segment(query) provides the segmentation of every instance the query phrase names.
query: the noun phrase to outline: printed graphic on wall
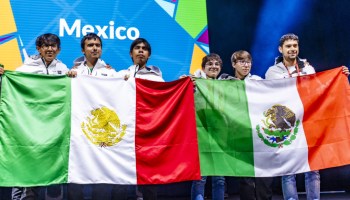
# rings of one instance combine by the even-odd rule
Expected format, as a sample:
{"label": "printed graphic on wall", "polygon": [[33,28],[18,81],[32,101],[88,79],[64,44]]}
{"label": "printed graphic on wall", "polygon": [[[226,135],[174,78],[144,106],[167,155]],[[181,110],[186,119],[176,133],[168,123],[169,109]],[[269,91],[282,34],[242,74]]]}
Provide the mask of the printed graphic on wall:
{"label": "printed graphic on wall", "polygon": [[129,53],[129,47],[133,40],[139,37],[146,38],[152,45],[152,54],[148,64],[160,67],[166,81],[176,80],[181,74],[188,74],[200,68],[201,58],[209,52],[209,45],[206,10],[206,0],[200,0],[187,1],[183,0],[163,0],[145,1],[139,0],[117,1],[102,1],[98,2],[89,0],[52,0],[44,1],[40,0],[24,1],[18,1],[0,0],[1,4],[0,25],[0,63],[4,64],[6,69],[15,69],[20,66],[27,55],[37,54],[35,43],[36,37],[44,33],[55,33],[61,38],[61,52],[58,56],[67,66],[71,67],[75,58],[82,56],[80,41],[84,35],[90,32],[95,32],[102,38],[103,46],[102,59],[118,71],[129,67],[132,63]]}

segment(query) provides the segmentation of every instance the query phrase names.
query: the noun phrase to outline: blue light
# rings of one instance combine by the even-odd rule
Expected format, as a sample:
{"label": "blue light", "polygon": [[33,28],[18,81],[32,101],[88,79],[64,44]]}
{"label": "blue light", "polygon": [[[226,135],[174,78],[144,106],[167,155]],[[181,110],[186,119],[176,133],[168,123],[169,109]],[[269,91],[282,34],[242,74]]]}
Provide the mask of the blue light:
{"label": "blue light", "polygon": [[272,0],[266,0],[261,9],[257,23],[255,37],[251,51],[254,58],[254,66],[252,70],[253,74],[256,74],[260,76],[264,77],[265,73],[268,68],[274,64],[274,59],[280,54],[278,51],[278,46],[279,40],[281,36],[287,33],[294,33],[298,35],[300,25],[304,22],[308,20],[313,1],[293,0],[286,1]]}

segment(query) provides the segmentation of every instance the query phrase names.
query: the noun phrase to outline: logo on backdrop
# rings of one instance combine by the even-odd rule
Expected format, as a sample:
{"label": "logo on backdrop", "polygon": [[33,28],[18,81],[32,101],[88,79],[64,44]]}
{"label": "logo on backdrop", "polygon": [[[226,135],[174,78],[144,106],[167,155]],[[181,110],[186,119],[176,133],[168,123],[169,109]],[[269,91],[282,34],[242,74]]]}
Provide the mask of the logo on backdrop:
{"label": "logo on backdrop", "polygon": [[86,122],[82,122],[81,126],[82,130],[89,141],[98,146],[103,147],[108,147],[113,146],[120,142],[125,134],[127,126],[125,125],[121,125],[120,120],[116,112],[106,107],[100,107],[102,108],[95,109],[91,111],[91,116],[88,116]]}
{"label": "logo on backdrop", "polygon": [[292,110],[285,106],[278,104],[276,104],[264,112],[264,119],[262,120],[262,124],[256,126],[256,130],[259,136],[265,144],[271,147],[277,147],[281,148],[285,145],[290,145],[296,138],[298,132],[298,128],[300,123],[300,119],[296,119],[295,113]]}
{"label": "logo on backdrop", "polygon": [[[62,50],[59,55],[59,59],[66,64],[71,62],[74,58],[81,54],[79,39],[88,33],[94,32],[102,38],[107,49],[103,54],[104,60],[108,60],[112,66],[126,67],[130,65],[130,60],[128,56],[128,48],[131,42],[137,38],[144,37],[155,47],[151,61],[154,66],[168,66],[161,70],[165,81],[175,80],[182,74],[196,71],[200,65],[200,61],[209,51],[209,43],[206,8],[205,0],[195,1],[178,0],[174,1],[165,0],[147,1],[140,0],[124,1],[107,1],[94,9],[103,15],[96,15],[86,12],[86,5],[96,1],[75,1],[74,5],[70,1],[64,0],[57,2],[33,0],[24,4],[20,1],[2,1],[1,7],[5,14],[0,16],[1,27],[0,36],[0,60],[8,70],[12,65],[15,70],[27,56],[26,51],[32,55],[37,53],[35,42],[36,37],[43,33],[50,32],[56,34],[61,38]],[[48,6],[56,11],[49,16],[41,11],[43,6]],[[167,53],[168,46],[162,44],[170,38],[174,50],[171,54]],[[130,2],[138,6],[136,10],[130,6]],[[144,17],[141,13],[152,13]],[[32,15],[38,18],[27,17]],[[12,13],[11,7],[15,8]]]}
{"label": "logo on backdrop", "polygon": [[99,36],[104,39],[115,39],[123,40],[127,39],[134,40],[140,37],[140,32],[138,28],[134,27],[128,27],[128,28],[123,26],[115,27],[115,22],[113,21],[109,21],[109,25],[102,25],[104,26],[86,24],[82,26],[81,20],[80,19],[76,19],[73,24],[68,24],[66,20],[62,18],[61,18],[59,22],[59,36],[62,37],[66,34],[70,36],[74,34],[75,32],[75,36],[79,38],[80,37],[85,35],[89,33],[95,33]]}

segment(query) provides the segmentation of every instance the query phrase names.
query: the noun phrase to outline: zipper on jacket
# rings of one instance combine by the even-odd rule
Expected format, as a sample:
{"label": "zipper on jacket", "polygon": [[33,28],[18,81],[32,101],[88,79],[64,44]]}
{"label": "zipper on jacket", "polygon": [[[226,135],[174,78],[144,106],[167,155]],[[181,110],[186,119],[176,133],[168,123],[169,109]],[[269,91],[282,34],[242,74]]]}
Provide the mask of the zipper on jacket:
{"label": "zipper on jacket", "polygon": [[42,56],[41,58],[45,66],[46,70],[46,74],[49,75],[48,66]]}

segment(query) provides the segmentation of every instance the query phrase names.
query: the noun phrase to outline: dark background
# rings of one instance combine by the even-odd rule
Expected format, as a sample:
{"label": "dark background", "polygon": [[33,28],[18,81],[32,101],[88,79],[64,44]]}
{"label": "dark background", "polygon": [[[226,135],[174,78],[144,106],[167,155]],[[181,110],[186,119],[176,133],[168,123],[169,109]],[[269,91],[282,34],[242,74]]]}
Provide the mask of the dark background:
{"label": "dark background", "polygon": [[273,65],[275,57],[279,55],[278,48],[278,43],[281,36],[287,33],[293,33],[299,36],[300,44],[300,57],[305,58],[314,66],[317,72],[343,65],[348,66],[350,61],[350,16],[349,11],[350,5],[350,1],[346,0],[258,0],[251,1],[246,0],[207,0],[207,6],[210,52],[219,54],[223,60],[224,66],[222,72],[227,73],[233,73],[230,61],[231,54],[237,50],[247,50],[252,54],[253,60],[252,74],[255,74],[264,77],[266,71],[269,66]]}
{"label": "dark background", "polygon": [[[278,48],[279,39],[284,34],[289,33],[293,33],[299,36],[300,53],[299,56],[308,60],[315,68],[317,72],[344,65],[349,66],[350,60],[350,1],[346,0],[207,0],[207,8],[210,52],[219,54],[223,61],[223,73],[233,74],[230,58],[233,52],[239,50],[246,50],[252,54],[253,60],[252,73],[260,76],[264,78],[265,73],[269,66],[273,65],[275,57],[279,55]],[[323,170],[321,172],[321,191],[344,190],[350,190],[350,165],[336,168]],[[299,192],[304,190],[304,183],[302,174],[297,176]],[[280,192],[280,179],[277,178],[275,182],[275,192]],[[238,188],[232,187],[231,192]]]}
{"label": "dark background", "polygon": [[[266,71],[269,66],[273,65],[275,57],[279,55],[278,48],[279,39],[283,34],[290,33],[294,33],[299,36],[300,44],[300,57],[305,58],[314,66],[317,72],[343,65],[349,66],[350,60],[350,0],[207,0],[208,27],[209,31],[210,51],[214,53],[218,53],[222,58],[224,65],[222,72],[232,74],[233,72],[230,61],[231,54],[237,50],[247,50],[252,54],[253,58],[252,74],[254,74],[264,77]],[[349,191],[350,187],[350,166],[343,166],[343,167],[321,170],[321,191]],[[191,182],[179,183],[160,186],[158,187],[159,196],[165,197],[170,196],[174,197],[178,196],[184,199],[189,199]],[[238,190],[238,179],[233,177],[227,177],[227,193],[232,194],[237,194]],[[2,188],[0,191],[0,199],[8,200],[10,197],[11,188]],[[274,194],[281,194],[281,182],[280,177],[276,177],[274,183]],[[298,191],[305,191],[304,186],[304,178],[301,174],[297,176]],[[207,187],[207,193],[210,193],[210,181],[208,181]]]}

